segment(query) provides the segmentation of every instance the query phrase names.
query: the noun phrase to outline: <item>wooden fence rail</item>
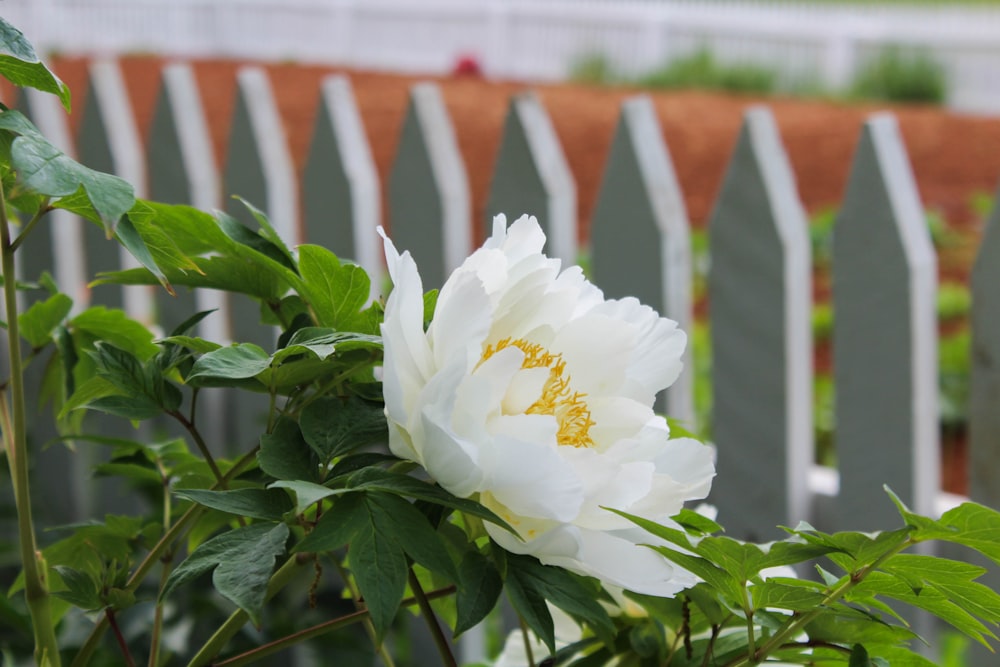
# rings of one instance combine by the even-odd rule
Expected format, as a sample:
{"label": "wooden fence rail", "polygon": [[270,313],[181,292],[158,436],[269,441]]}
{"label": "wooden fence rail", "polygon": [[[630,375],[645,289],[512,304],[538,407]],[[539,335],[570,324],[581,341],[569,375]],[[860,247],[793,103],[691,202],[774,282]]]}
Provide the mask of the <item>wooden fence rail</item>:
{"label": "wooden fence rail", "polygon": [[[749,109],[710,222],[711,265],[708,283],[714,412],[711,433],[720,455],[712,499],[733,536],[775,536],[775,525],[807,520],[822,528],[871,528],[896,524],[881,485],[888,482],[915,509],[929,514],[958,499],[939,492],[936,356],[936,261],[909,165],[893,116],[873,116],[863,129],[835,230],[833,258],[838,472],[814,466],[810,248],[807,222],[775,122],[766,107]],[[240,213],[227,196],[237,192],[266,211],[288,242],[319,242],[377,274],[382,267],[374,227],[381,223],[384,185],[385,218],[399,247],[412,249],[428,287],[437,286],[471,249],[472,222],[468,181],[446,106],[433,83],[414,86],[388,183],[380,184],[348,79],[334,75],[323,81],[313,139],[299,184],[265,71],[249,67],[240,71],[225,165],[215,166],[193,72],[184,64],[167,65],[147,141],[139,138],[118,66],[107,60],[90,64],[91,86],[75,143],[53,98],[28,92],[19,104],[50,138],[90,166],[117,173],[154,198]],[[639,96],[624,103],[593,216],[591,259],[594,279],[610,296],[635,295],[692,329],[692,266],[688,222],[671,159],[649,100]],[[202,321],[202,336],[275,344],[258,325],[258,309],[247,299],[203,292],[172,297],[148,288],[87,287],[83,277],[127,263],[95,227],[67,218],[33,241],[23,269],[28,278],[54,266],[63,288],[77,299],[77,310],[90,303],[116,307],[168,329],[197,309],[219,307],[220,314]],[[534,213],[548,232],[550,253],[567,261],[577,260],[577,190],[551,123],[538,98],[528,93],[511,100],[488,199],[487,215]],[[970,495],[976,500],[1000,507],[1000,378],[1000,291],[995,289],[1000,263],[1000,212],[994,211],[974,273]],[[51,509],[64,520],[78,520],[104,502],[93,498],[85,465],[50,449],[69,471],[38,467],[49,488],[65,491]],[[211,412],[213,437],[223,451],[246,450],[257,431],[252,400],[227,406],[219,397]],[[690,371],[667,394],[662,405],[683,421],[693,417],[693,380]],[[39,444],[52,436],[39,425],[31,435]]]}

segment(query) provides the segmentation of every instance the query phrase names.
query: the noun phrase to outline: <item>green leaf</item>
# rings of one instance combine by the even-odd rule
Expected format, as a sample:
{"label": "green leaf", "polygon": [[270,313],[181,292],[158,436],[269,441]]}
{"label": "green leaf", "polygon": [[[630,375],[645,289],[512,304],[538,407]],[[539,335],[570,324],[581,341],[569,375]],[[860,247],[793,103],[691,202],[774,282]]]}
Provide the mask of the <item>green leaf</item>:
{"label": "green leaf", "polygon": [[95,376],[79,386],[75,392],[70,395],[64,404],[58,416],[58,420],[63,420],[72,411],[87,406],[93,401],[109,396],[120,395],[120,391],[114,384],[104,377]]}
{"label": "green leaf", "polygon": [[299,480],[279,480],[267,486],[270,489],[285,489],[294,493],[296,498],[296,512],[300,514],[307,510],[310,506],[325,498],[339,494],[339,490],[335,490],[315,483]]}
{"label": "green leaf", "polygon": [[449,507],[494,523],[516,535],[516,531],[512,527],[490,510],[475,501],[459,498],[442,488],[407,475],[393,473],[370,467],[366,467],[350,475],[347,481],[348,489],[356,491],[384,491],[414,498]]}
{"label": "green leaf", "polygon": [[137,261],[151,273],[171,296],[176,296],[176,292],[164,273],[155,260],[145,240],[139,233],[129,218],[125,217],[118,224],[114,231],[115,237]]}
{"label": "green leaf", "polygon": [[409,502],[395,495],[383,493],[371,493],[366,496],[377,530],[381,530],[392,536],[412,559],[434,574],[441,576],[452,582],[458,582],[458,573],[439,534],[433,528],[426,517]]}
{"label": "green leaf", "polygon": [[240,196],[238,195],[233,195],[233,199],[239,201],[251,214],[260,226],[259,235],[268,241],[283,256],[282,263],[292,268],[295,266],[295,258],[291,251],[274,228],[266,214],[258,208]]}
{"label": "green leaf", "polygon": [[[297,275],[297,269],[284,244],[276,245],[262,234],[255,232],[234,217],[223,211],[216,211],[216,219],[218,228],[222,230],[227,237],[237,245],[251,251],[260,257],[266,258],[291,273]],[[297,290],[302,281],[292,281]]]}
{"label": "green leaf", "polygon": [[68,114],[71,109],[71,100],[69,88],[38,58],[34,49],[22,32],[0,17],[0,74],[18,86],[26,86],[57,95]]}
{"label": "green leaf", "polygon": [[[504,582],[508,597],[514,609],[527,626],[545,643],[551,653],[555,652],[555,646],[554,623],[545,601],[545,591],[538,579],[534,577],[526,575],[515,565],[512,568],[508,562],[507,576]],[[513,555],[509,553],[508,560]]]}
{"label": "green leaf", "polygon": [[94,306],[75,316],[70,323],[71,329],[89,334],[97,340],[101,340],[129,353],[144,361],[155,355],[160,350],[153,342],[153,333],[140,323],[130,318],[121,309],[108,309],[102,306]]}
{"label": "green leaf", "polygon": [[459,566],[458,573],[460,583],[456,592],[457,620],[454,630],[456,636],[475,626],[481,621],[495,608],[503,587],[502,578],[490,560],[479,552],[470,550],[465,553]]}
{"label": "green leaf", "polygon": [[11,164],[18,173],[18,185],[27,191],[65,200],[53,202],[55,206],[73,211],[102,225],[110,239],[122,216],[133,206],[135,199],[133,187],[125,180],[84,167],[61,152],[45,139],[33,124],[17,111],[7,110],[0,113],[0,128],[19,134],[11,146]]}
{"label": "green leaf", "polygon": [[193,551],[170,575],[160,596],[161,600],[166,598],[173,590],[215,568],[213,583],[220,593],[248,613],[255,623],[259,623],[259,618],[275,559],[285,552],[284,545],[290,532],[285,524],[259,523],[235,529],[206,541]]}
{"label": "green leaf", "polygon": [[793,585],[773,579],[751,587],[751,592],[754,609],[783,609],[795,611],[809,611],[822,605],[827,596],[821,592],[803,586]]}
{"label": "green leaf", "polygon": [[244,343],[222,348],[205,354],[196,361],[186,380],[188,384],[199,387],[226,386],[246,386],[243,380],[251,380],[270,366],[270,357],[262,348],[251,343]]}
{"label": "green leaf", "polygon": [[89,573],[80,571],[66,566],[55,566],[67,588],[65,590],[53,591],[54,595],[86,611],[101,610],[105,606],[100,594],[100,582]]}
{"label": "green leaf", "polygon": [[271,433],[262,435],[260,439],[260,449],[257,457],[261,468],[265,473],[279,480],[303,480],[311,482],[320,482],[319,459],[303,438],[296,421],[286,418],[280,418]]}
{"label": "green leaf", "polygon": [[386,441],[388,437],[387,426],[383,405],[363,400],[354,396],[349,396],[344,399],[333,396],[326,396],[312,402],[303,409],[300,418],[301,434],[323,462],[327,463],[333,459],[370,444]]}
{"label": "green leaf", "polygon": [[439,294],[439,290],[434,289],[425,293],[423,297],[424,312],[423,321],[423,327],[425,331],[428,327],[433,317],[436,307]]}
{"label": "green leaf", "polygon": [[873,666],[868,654],[863,645],[859,644],[855,644],[852,649],[849,662],[849,667],[873,667]]}
{"label": "green leaf", "polygon": [[543,565],[533,557],[509,554],[507,558],[508,568],[508,583],[512,575],[525,587],[539,590],[547,600],[569,614],[586,622],[606,645],[612,645],[614,641],[614,627],[606,610],[597,600],[599,587],[586,585],[582,579],[561,568]]}
{"label": "green leaf", "polygon": [[195,489],[177,490],[176,494],[200,504],[223,512],[268,521],[281,521],[285,513],[294,508],[286,493],[276,489],[247,488],[231,490],[201,490]]}
{"label": "green leaf", "polygon": [[207,354],[223,347],[221,344],[201,338],[182,335],[173,335],[159,340],[160,344],[175,345],[187,349],[198,354]]}
{"label": "green leaf", "polygon": [[[954,532],[946,536],[940,536],[936,538],[958,543],[976,550],[1000,565],[1000,539],[996,539],[1000,532],[1000,512],[993,509],[976,503],[966,502],[946,512],[938,522]],[[919,537],[919,531],[914,537]]]}
{"label": "green leaf", "polygon": [[337,498],[332,507],[324,513],[311,532],[295,546],[295,551],[320,553],[342,548],[364,529],[369,520],[367,505],[363,494],[348,494]]}
{"label": "green leaf", "polygon": [[687,531],[696,535],[710,534],[720,532],[723,530],[719,524],[705,516],[694,511],[686,508],[672,518]]}
{"label": "green leaf", "polygon": [[72,300],[64,294],[59,293],[54,295],[43,301],[36,302],[18,317],[21,336],[34,348],[42,347],[52,340],[52,332],[69,314],[72,308]]}
{"label": "green leaf", "polygon": [[299,253],[299,268],[304,284],[299,294],[312,306],[318,325],[344,330],[351,330],[350,322],[368,302],[370,291],[370,280],[366,272],[359,266],[341,262],[332,252],[320,246],[312,245],[303,245],[298,247]]}
{"label": "green leaf", "polygon": [[[268,271],[258,264],[240,257],[213,256],[192,258],[192,263],[197,267],[197,271],[182,271],[175,268],[163,267],[163,273],[170,284],[196,288],[204,288],[243,294],[267,301],[279,299],[287,290],[287,284],[272,272]],[[144,268],[137,268],[110,272],[101,272],[92,284],[151,285],[158,284],[161,280]]]}
{"label": "green leaf", "polygon": [[259,540],[249,545],[246,550],[227,553],[227,559],[220,562],[213,575],[213,584],[220,593],[247,613],[256,626],[260,627],[260,617],[266,597],[267,589],[276,559],[285,553],[285,546],[289,533],[288,526],[280,523],[275,525]]}
{"label": "green leaf", "polygon": [[378,530],[379,525],[389,525],[389,518],[379,514],[381,506],[368,504],[369,519],[351,541],[349,555],[353,573],[370,614],[377,638],[381,640],[390,626],[405,593],[408,568],[403,549],[391,534]]}

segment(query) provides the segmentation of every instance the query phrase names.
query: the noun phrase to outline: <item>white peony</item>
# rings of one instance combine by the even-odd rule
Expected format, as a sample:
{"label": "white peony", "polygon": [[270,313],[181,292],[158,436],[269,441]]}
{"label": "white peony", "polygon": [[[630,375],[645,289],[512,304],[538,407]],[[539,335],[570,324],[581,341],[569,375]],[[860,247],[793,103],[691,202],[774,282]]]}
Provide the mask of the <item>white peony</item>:
{"label": "white peony", "polygon": [[633,298],[607,301],[576,265],[560,272],[560,261],[541,254],[546,237],[533,217],[522,216],[508,230],[504,216],[496,216],[491,237],[449,277],[439,294],[432,322],[425,332],[422,282],[413,259],[385,238],[386,259],[394,288],[388,299],[382,328],[385,350],[383,377],[391,450],[396,455],[419,463],[443,487],[459,497],[475,497],[517,529],[521,539],[489,523],[489,535],[504,548],[636,592],[667,597],[694,583],[697,579],[641,545],[654,538],[605,508],[612,507],[661,522],[678,512],[686,500],[705,498],[715,475],[711,449],[692,439],[668,439],[668,423],[651,410],[655,395],[678,377],[686,336],[675,324]]}

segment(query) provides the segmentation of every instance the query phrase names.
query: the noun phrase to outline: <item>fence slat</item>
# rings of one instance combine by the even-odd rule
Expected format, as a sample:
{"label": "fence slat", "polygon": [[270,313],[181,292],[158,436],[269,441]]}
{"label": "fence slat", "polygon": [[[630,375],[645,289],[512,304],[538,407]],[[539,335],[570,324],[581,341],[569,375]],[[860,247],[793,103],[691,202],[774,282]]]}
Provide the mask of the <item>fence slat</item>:
{"label": "fence slat", "polygon": [[349,80],[346,76],[336,75],[324,79],[321,86],[318,112],[302,179],[304,235],[307,241],[327,247],[343,257],[353,259],[372,276],[372,297],[377,296],[382,286],[377,278],[382,272],[376,228],[381,221],[381,197],[378,175]]}
{"label": "fence slat", "polygon": [[467,174],[460,153],[452,124],[439,88],[432,83],[421,83],[412,87],[396,157],[389,174],[388,193],[389,218],[394,240],[400,247],[410,250],[421,269],[421,274],[426,288],[440,287],[450,272],[459,266],[471,249],[470,198]]}
{"label": "fence slat", "polygon": [[[203,108],[192,68],[185,64],[171,64],[162,69],[161,86],[150,128],[146,153],[149,193],[153,200],[177,204],[186,204],[208,211],[220,207],[220,184]],[[197,311],[212,309],[218,310],[199,324],[199,334],[211,340],[224,341],[231,339],[228,327],[227,305],[221,293],[211,290],[192,291],[178,286],[176,297],[172,297],[163,290],[157,290],[158,320],[167,332]]]}
{"label": "fence slat", "polygon": [[624,101],[591,221],[591,260],[594,280],[609,298],[634,296],[677,322],[690,337],[684,360],[685,370],[658,404],[669,415],[694,427],[693,370],[690,335],[693,331],[690,234],[686,208],[671,159],[663,139],[652,100],[646,95]]}
{"label": "fence slat", "polygon": [[897,525],[898,513],[881,489],[886,483],[917,512],[933,515],[939,487],[936,291],[936,260],[911,170],[894,116],[875,115],[865,124],[854,158],[842,207],[835,224],[833,245],[834,367],[836,418],[836,444],[840,470],[839,512],[841,524],[857,531]]}
{"label": "fence slat", "polygon": [[[227,211],[254,229],[258,226],[241,203],[229,198],[233,194],[239,195],[267,214],[277,233],[288,243],[297,243],[299,239],[296,226],[298,212],[293,169],[284,131],[279,118],[273,92],[263,68],[247,67],[237,73],[237,97],[230,126],[226,164],[223,174],[225,205]],[[235,409],[225,416],[229,419],[225,432],[231,437],[229,453],[243,452],[255,444],[266,423],[268,404],[265,396],[252,396],[245,393],[240,396]],[[234,341],[254,343],[269,351],[274,349],[277,337],[277,329],[262,326],[260,308],[255,300],[236,294],[227,294]]]}
{"label": "fence slat", "polygon": [[[190,205],[208,212],[221,206],[220,176],[211,147],[211,142],[203,107],[192,67],[187,64],[169,64],[161,72],[161,86],[150,128],[147,147],[147,171],[150,197],[157,201]],[[224,343],[232,340],[228,299],[222,292],[206,289],[190,290],[176,285],[176,296],[171,296],[164,290],[156,290],[158,319],[166,334],[197,311],[216,310],[197,325],[197,333],[206,339]],[[198,392],[199,415],[224,415],[232,412],[230,396],[221,389],[209,388]],[[225,441],[225,419],[203,417],[198,425],[206,440],[217,454],[225,454],[220,447]],[[176,425],[170,424],[168,430],[176,432]]]}
{"label": "fence slat", "polygon": [[239,195],[267,214],[276,230],[287,243],[296,244],[302,239],[297,226],[299,214],[294,167],[272,89],[265,70],[259,67],[243,67],[237,73],[237,97],[231,122],[227,148],[227,157],[223,179],[226,210],[256,229],[256,225],[241,204],[230,199],[230,195]]}
{"label": "fence slat", "polygon": [[548,236],[547,253],[569,264],[577,263],[577,231],[576,188],[564,154],[548,115],[535,94],[525,93],[512,98],[505,122],[501,143],[494,169],[486,213],[487,234],[492,227],[492,219],[496,214],[505,213],[509,224],[524,214],[536,216]]}
{"label": "fence slat", "polygon": [[[145,196],[146,179],[142,147],[125,84],[118,64],[110,59],[91,62],[88,70],[90,87],[82,112],[81,125],[77,140],[77,151],[80,162],[96,170],[115,174],[132,184],[138,196]],[[137,267],[138,263],[122,248],[107,240],[103,232],[92,225],[86,225],[84,239],[86,275],[91,278],[99,272]],[[152,323],[152,293],[150,288],[139,286],[120,287],[109,285],[100,287],[91,299],[108,307],[123,307],[131,316],[147,323]]]}
{"label": "fence slat", "polygon": [[1000,194],[999,187],[993,210],[985,229],[971,277],[972,301],[971,324],[972,328],[970,417],[969,422],[969,496],[974,500],[993,507],[1000,507],[1000,486],[996,481],[1000,465],[1000,292],[997,288],[1000,283]]}
{"label": "fence slat", "polygon": [[[59,523],[83,520],[93,512],[92,467],[96,461],[92,451],[81,448],[75,453],[60,445],[45,447],[58,433],[52,418],[52,407],[41,405],[40,394],[43,382],[44,364],[31,364],[25,368],[25,395],[27,416],[27,438],[37,470],[44,470],[46,474],[37,476],[35,512],[46,520]],[[44,271],[51,271],[59,287],[74,300],[73,315],[85,308],[88,297],[80,252],[83,235],[82,219],[64,210],[54,208],[28,236],[17,255],[19,278],[35,282]],[[75,154],[65,111],[56,96],[26,87],[21,92],[18,107],[54,146],[71,157]],[[41,290],[19,292],[19,306],[23,311],[33,303],[48,298],[48,293]],[[105,252],[114,252],[114,243],[105,241]],[[4,378],[10,373],[6,368]]]}
{"label": "fence slat", "polygon": [[792,172],[771,112],[759,107],[748,111],[710,223],[711,268],[709,278],[709,304],[711,321],[713,409],[712,438],[719,449],[718,480],[711,495],[731,536],[759,539],[778,535],[776,524],[793,524],[809,515],[807,472],[813,457],[811,328],[811,265],[807,221],[797,194]]}

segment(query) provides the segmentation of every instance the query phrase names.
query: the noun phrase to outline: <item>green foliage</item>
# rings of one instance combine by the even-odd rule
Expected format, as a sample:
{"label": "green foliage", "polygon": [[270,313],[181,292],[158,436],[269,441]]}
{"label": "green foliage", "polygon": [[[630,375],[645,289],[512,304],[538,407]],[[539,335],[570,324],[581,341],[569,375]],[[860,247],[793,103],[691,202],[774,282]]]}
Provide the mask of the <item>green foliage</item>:
{"label": "green foliage", "polygon": [[[240,664],[356,623],[365,625],[372,649],[358,652],[369,665],[401,620],[403,607],[416,606],[434,628],[441,618],[456,635],[494,615],[503,592],[526,626],[543,641],[559,665],[675,665],[784,663],[838,665],[924,664],[911,648],[915,633],[898,620],[897,602],[928,610],[977,643],[991,644],[1000,618],[1000,595],[979,582],[984,567],[906,552],[923,540],[957,542],[1000,564],[1000,513],[965,503],[936,520],[911,514],[896,498],[905,526],[892,532],[826,534],[801,524],[783,541],[757,545],[728,538],[714,521],[686,509],[664,525],[618,512],[648,532],[651,550],[702,579],[673,599],[602,590],[600,582],[501,548],[488,537],[484,523],[517,534],[507,522],[473,497],[458,498],[391,453],[378,367],[382,363],[381,303],[369,304],[370,278],[363,270],[319,246],[287,247],[263,212],[241,199],[254,221],[254,229],[225,214],[138,200],[123,180],[85,168],[54,149],[22,115],[4,109],[0,121],[0,217],[10,208],[29,218],[15,241],[1,219],[3,273],[10,278],[20,241],[55,207],[74,211],[98,224],[136,257],[142,267],[102,275],[98,282],[220,289],[257,302],[263,326],[280,330],[275,344],[212,342],[191,332],[210,312],[194,313],[162,339],[120,310],[92,307],[78,313],[49,277],[38,280],[48,295],[17,313],[16,289],[35,286],[3,281],[9,312],[8,378],[0,392],[16,409],[3,412],[3,439],[17,501],[21,573],[0,598],[0,650],[13,661],[57,665],[63,656],[79,664],[134,664],[137,654],[157,665],[179,658],[203,665],[234,657]],[[108,456],[94,467],[95,479],[114,477],[135,492],[137,516],[111,515],[56,529],[42,546],[23,508],[31,506],[21,364],[47,354],[43,385],[65,442],[75,447],[101,447]],[[208,388],[237,398],[249,391],[268,397],[256,443],[206,443],[206,400]],[[68,107],[68,93],[16,31],[0,18],[0,73],[17,83],[57,93]],[[726,71],[703,52],[662,76],[680,86],[701,76],[740,90],[769,78],[751,69]],[[87,419],[96,412],[147,424],[135,439],[95,434]],[[567,614],[578,627],[580,639],[569,644],[556,634],[553,607]],[[707,329],[697,325],[692,333],[697,373],[707,374]],[[773,568],[815,563],[819,579],[801,579]],[[436,291],[423,297],[425,327],[435,314]],[[240,632],[249,620],[260,634]],[[112,627],[115,645],[101,638]],[[430,599],[452,598],[435,608]]]}
{"label": "green foliage", "polygon": [[710,50],[703,48],[688,56],[675,59],[660,68],[638,78],[637,82],[640,86],[656,89],[679,88],[703,88],[723,90],[741,93],[767,93],[774,90],[776,82],[776,75],[774,71],[752,64],[728,65],[720,64]]}
{"label": "green foliage", "polygon": [[571,63],[569,78],[574,82],[593,85],[608,85],[616,82],[620,79],[615,72],[607,56],[597,53],[584,55]]}
{"label": "green foliage", "polygon": [[851,89],[851,94],[862,98],[898,102],[920,102],[940,104],[944,101],[947,93],[947,80],[945,70],[928,53],[918,50],[905,49],[898,46],[891,46],[881,49],[875,58],[864,64],[855,76]]}

